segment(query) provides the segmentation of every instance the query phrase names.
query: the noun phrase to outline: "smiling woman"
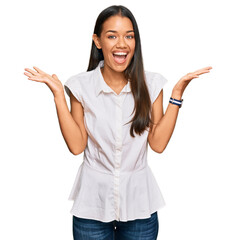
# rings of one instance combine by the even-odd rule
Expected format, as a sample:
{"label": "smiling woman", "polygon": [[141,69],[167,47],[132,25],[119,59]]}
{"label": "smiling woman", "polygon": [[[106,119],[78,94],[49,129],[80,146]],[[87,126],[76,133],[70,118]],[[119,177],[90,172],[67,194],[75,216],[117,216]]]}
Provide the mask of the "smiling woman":
{"label": "smiling woman", "polygon": [[[123,75],[124,80],[125,79],[124,72],[130,63],[133,57],[135,48],[135,41],[134,34],[133,25],[129,18],[118,15],[117,16],[113,16],[108,19],[103,25],[103,29],[99,37],[96,33],[92,35],[95,44],[98,49],[102,49],[102,54],[103,52],[105,66],[104,67],[103,75],[105,79],[110,75],[115,73],[120,79]],[[123,74],[117,74],[121,72]]]}
{"label": "smiling woman", "polygon": [[183,92],[191,80],[209,71],[211,67],[204,68],[186,75],[177,82],[173,89],[171,100],[164,115],[163,110],[163,87],[167,81],[160,73],[144,71],[140,37],[137,23],[132,13],[125,6],[111,6],[102,11],[99,15],[96,22],[93,35],[91,53],[88,68],[86,72],[79,73],[69,78],[64,85],[65,91],[69,95],[71,104],[71,111],[69,111],[66,101],[63,86],[55,73],[51,76],[35,66],[35,71],[27,68],[25,74],[31,80],[46,83],[53,93],[62,134],[69,149],[75,156],[83,152],[83,161],[78,171],[70,196],[74,202],[71,212],[73,216],[73,235],[75,240],[84,239],[97,239],[102,240],[111,239],[124,240],[129,239],[156,240],[159,228],[157,211],[165,205],[164,200],[158,185],[148,164],[147,157],[148,143],[155,152],[160,153],[164,151],[172,135],[182,101]]}
{"label": "smiling woman", "polygon": [[150,117],[151,108],[151,104],[148,87],[145,80],[139,31],[137,23],[132,13],[126,8],[122,6],[113,6],[104,10],[98,17],[95,25],[90,58],[89,65],[87,70],[90,71],[95,69],[101,60],[104,60],[104,66],[101,70],[104,80],[115,92],[119,92],[129,80],[131,84],[131,89],[134,99],[135,104],[134,108],[135,114],[131,120],[130,135],[134,138],[134,132],[139,135],[149,128],[150,124],[152,121]]}

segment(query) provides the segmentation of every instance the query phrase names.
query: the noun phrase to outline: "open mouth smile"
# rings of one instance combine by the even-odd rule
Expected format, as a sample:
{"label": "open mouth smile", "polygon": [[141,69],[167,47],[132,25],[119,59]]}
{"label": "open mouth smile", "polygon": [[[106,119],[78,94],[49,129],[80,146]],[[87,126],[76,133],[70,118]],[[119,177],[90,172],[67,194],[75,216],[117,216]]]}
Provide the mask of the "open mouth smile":
{"label": "open mouth smile", "polygon": [[121,64],[125,63],[126,61],[126,57],[127,59],[128,52],[114,52],[113,55],[113,57],[116,63]]}

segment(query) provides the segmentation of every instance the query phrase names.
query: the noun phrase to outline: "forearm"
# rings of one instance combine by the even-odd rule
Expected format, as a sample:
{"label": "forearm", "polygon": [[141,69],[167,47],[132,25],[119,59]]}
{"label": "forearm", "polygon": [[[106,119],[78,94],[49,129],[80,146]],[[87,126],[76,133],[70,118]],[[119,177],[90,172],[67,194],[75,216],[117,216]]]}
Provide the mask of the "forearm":
{"label": "forearm", "polygon": [[[179,106],[169,103],[169,104],[165,113],[161,118],[157,124],[158,125],[154,125],[154,129],[151,130],[151,133],[149,139],[150,139],[149,143],[151,143],[150,145],[153,150],[160,153],[163,152],[167,145],[171,137],[174,130],[178,115],[179,111]],[[179,100],[181,100],[183,94],[186,88],[192,79],[197,78],[202,74],[207,73],[213,68],[211,67],[206,67],[193,72],[189,73],[180,79],[174,87],[172,93],[172,98]]]}
{"label": "forearm", "polygon": [[[164,115],[158,123],[157,125],[154,125],[154,128],[152,136],[154,145],[152,147],[154,150],[160,153],[163,152],[167,145],[173,133],[176,123],[179,111],[179,106],[169,103],[169,104]],[[177,99],[181,100],[182,95],[173,91],[171,97]]]}
{"label": "forearm", "polygon": [[68,108],[64,94],[61,95],[57,97],[54,97],[54,101],[56,106],[57,114],[60,127],[63,137],[71,153],[75,154],[75,155],[79,154],[84,151],[85,146],[85,142],[83,138],[82,132],[79,126],[75,121],[72,116]]}

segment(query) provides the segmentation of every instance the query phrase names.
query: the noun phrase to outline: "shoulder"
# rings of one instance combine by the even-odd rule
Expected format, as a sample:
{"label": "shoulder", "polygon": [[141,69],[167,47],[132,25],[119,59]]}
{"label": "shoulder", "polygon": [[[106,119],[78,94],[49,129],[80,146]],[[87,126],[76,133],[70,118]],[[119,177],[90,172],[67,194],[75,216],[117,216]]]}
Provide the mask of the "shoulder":
{"label": "shoulder", "polygon": [[161,74],[156,72],[145,71],[145,79],[149,92],[152,104],[158,96],[161,91],[163,88],[163,86],[167,83],[167,79]]}
{"label": "shoulder", "polygon": [[145,79],[147,84],[151,86],[154,85],[158,85],[163,86],[167,81],[167,80],[162,74],[155,72],[147,71],[143,72],[145,73]]}
{"label": "shoulder", "polygon": [[93,86],[92,82],[93,80],[93,76],[94,70],[91,71],[83,72],[73,75],[70,77],[68,79],[64,84],[64,88],[69,97],[70,95],[70,91],[76,98],[76,99],[84,105],[83,97],[85,93],[90,91],[88,90]]}
{"label": "shoulder", "polygon": [[83,81],[89,81],[93,75],[94,70],[91,71],[83,72],[73,75],[70,77],[68,79],[65,83],[65,85],[70,84],[83,84]]}
{"label": "shoulder", "polygon": [[91,82],[93,78],[93,76],[94,70],[91,71],[83,72],[73,75],[70,77],[68,79],[64,84],[66,92],[67,90],[68,92],[68,88],[71,89],[82,89],[87,87],[91,84],[88,83]]}

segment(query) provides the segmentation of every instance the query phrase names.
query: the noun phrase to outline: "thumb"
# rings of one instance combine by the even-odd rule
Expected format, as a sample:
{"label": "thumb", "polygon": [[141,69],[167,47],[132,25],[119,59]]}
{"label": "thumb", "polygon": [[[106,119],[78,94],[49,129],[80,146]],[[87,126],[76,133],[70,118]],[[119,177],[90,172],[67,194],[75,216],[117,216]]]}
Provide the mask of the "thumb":
{"label": "thumb", "polygon": [[57,80],[58,80],[58,78],[56,74],[52,74],[52,77]]}

